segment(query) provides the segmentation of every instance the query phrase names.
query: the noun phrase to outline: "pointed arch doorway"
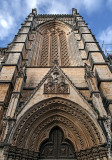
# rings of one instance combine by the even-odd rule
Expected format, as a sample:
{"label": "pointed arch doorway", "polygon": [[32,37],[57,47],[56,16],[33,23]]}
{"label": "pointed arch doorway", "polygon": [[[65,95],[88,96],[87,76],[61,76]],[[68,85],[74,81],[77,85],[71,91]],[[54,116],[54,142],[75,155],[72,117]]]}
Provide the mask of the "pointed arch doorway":
{"label": "pointed arch doorway", "polygon": [[65,139],[64,136],[63,131],[57,126],[55,127],[50,131],[49,138],[42,143],[39,150],[39,160],[46,160],[44,159],[49,160],[47,159],[60,160],[58,159],[63,160],[61,159],[66,160],[72,160],[70,159],[76,160],[75,150],[71,142],[70,141]]}

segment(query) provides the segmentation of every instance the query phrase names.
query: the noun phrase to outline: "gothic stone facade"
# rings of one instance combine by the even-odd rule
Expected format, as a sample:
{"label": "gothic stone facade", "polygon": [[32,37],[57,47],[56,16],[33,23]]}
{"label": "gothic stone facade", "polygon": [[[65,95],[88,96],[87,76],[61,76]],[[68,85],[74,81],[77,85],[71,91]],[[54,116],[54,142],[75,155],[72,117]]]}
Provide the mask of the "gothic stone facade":
{"label": "gothic stone facade", "polygon": [[44,15],[38,14],[35,8],[28,16],[12,42],[5,48],[0,49],[1,63],[0,86],[0,160],[28,160],[51,159],[98,160],[110,160],[111,136],[110,126],[112,113],[112,74],[110,70],[109,65],[98,43],[85,22],[76,9],[72,9],[72,14],[56,15]]}

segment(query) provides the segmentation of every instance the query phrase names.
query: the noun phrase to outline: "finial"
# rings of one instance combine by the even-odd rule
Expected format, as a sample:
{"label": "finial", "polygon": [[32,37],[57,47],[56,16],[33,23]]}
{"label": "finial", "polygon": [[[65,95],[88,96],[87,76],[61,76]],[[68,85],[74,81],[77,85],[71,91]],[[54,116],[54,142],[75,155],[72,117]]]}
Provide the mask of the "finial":
{"label": "finial", "polygon": [[73,8],[72,9],[72,15],[78,14],[77,13],[77,9]]}
{"label": "finial", "polygon": [[37,15],[37,9],[35,8],[33,9],[32,10],[32,14]]}

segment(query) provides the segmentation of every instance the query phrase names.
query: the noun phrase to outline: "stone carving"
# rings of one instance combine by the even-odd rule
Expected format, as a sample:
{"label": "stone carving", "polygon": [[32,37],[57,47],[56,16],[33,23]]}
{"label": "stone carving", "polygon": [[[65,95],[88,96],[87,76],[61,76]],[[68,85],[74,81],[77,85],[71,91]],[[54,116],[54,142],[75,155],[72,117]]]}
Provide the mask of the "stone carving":
{"label": "stone carving", "polygon": [[58,15],[59,14],[54,14],[46,16],[46,15],[39,14],[37,15],[38,21],[39,25],[40,24],[46,21],[54,20],[55,19],[62,22],[69,24],[69,26],[72,26],[74,23],[74,17],[73,19],[72,15],[67,15],[67,13],[64,17],[62,14]]}
{"label": "stone carving", "polygon": [[[29,151],[28,149],[24,149],[18,148],[15,146],[12,147],[11,145],[10,147],[4,148],[4,154],[7,155],[7,160],[14,159],[22,159],[29,160],[27,159],[38,160],[39,158],[39,152]],[[99,146],[92,147],[91,149],[81,150],[80,152],[76,152],[76,154],[77,160],[80,160],[85,159],[85,160],[89,159],[93,159],[93,156],[95,160],[97,159],[102,160],[100,159],[104,160],[103,159],[107,160],[108,158],[108,152],[106,147],[104,146],[99,145]],[[62,154],[64,150],[62,148]],[[48,150],[51,151],[52,151],[52,149]],[[75,160],[74,157],[73,159]],[[70,159],[72,159],[71,157]]]}
{"label": "stone carving", "polygon": [[[84,110],[83,110],[77,105],[73,105],[72,103],[65,100],[58,98],[54,98],[56,99],[52,99],[45,102],[45,101],[39,105],[38,104],[38,108],[36,104],[33,108],[32,106],[32,108],[24,118],[18,127],[14,135],[13,140],[13,145],[17,145],[17,144],[22,147],[22,145],[27,142],[24,142],[24,141],[27,136],[28,131],[31,130],[32,126],[32,124],[36,124],[36,120],[40,120],[39,116],[46,115],[46,119],[47,117],[47,112],[50,113],[51,113],[52,110],[59,110],[64,113],[63,114],[63,116],[65,112],[69,114],[69,115],[73,115],[75,119],[74,118],[74,123],[76,120],[80,122],[80,125],[84,127],[83,130],[86,135],[88,135],[90,145],[95,145],[102,144],[102,139],[97,127],[96,126],[95,124],[87,114]],[[79,133],[78,129],[75,127],[73,126],[76,124],[72,124],[70,120],[69,122],[68,120],[69,119],[58,116],[52,117],[53,118],[49,117],[49,119],[44,121],[38,125],[38,127],[36,131],[31,137],[34,135],[32,143],[30,140],[29,146],[35,148],[35,145],[32,144],[38,141],[34,139],[39,137],[37,137],[37,135],[39,136],[40,132],[41,134],[44,126],[48,127],[48,124],[54,122],[52,121],[57,122],[57,121],[61,122],[67,126],[72,129],[73,133],[76,133],[77,136],[76,136],[79,141],[82,148],[83,149],[85,148],[85,144],[83,141],[83,137],[82,133]],[[52,107],[51,108],[51,104],[58,104],[56,105],[52,105]],[[68,106],[70,107],[67,107]],[[31,138],[30,139],[31,141]],[[74,142],[75,144],[75,141]]]}
{"label": "stone carving", "polygon": [[93,73],[95,73],[91,70],[90,66],[88,66],[85,62],[85,78],[92,78],[90,77],[94,78],[95,77]]}
{"label": "stone carving", "polygon": [[20,71],[19,69],[17,76],[19,79],[19,77],[24,78],[24,80],[25,82],[27,78],[26,74],[26,70],[27,64],[25,63],[21,69],[20,67]]}
{"label": "stone carving", "polygon": [[35,18],[33,22],[32,29],[34,31],[36,31],[38,23],[37,22]]}
{"label": "stone carving", "polygon": [[[45,120],[45,122],[43,122],[36,128],[35,132],[32,136],[30,140],[30,142],[28,146],[29,146],[30,150],[35,150],[35,144],[37,147],[36,143],[38,140],[38,145],[37,149],[38,148],[40,143],[46,139],[46,137],[43,139],[36,136],[36,135],[40,135],[41,131],[45,129],[44,128],[46,125],[48,129],[50,130],[49,128],[51,127],[52,128],[56,126],[57,125],[64,129],[66,125],[69,127],[70,130],[72,127],[75,136],[77,140],[78,145],[78,149],[79,148],[83,149],[84,147],[84,142],[82,138],[81,133],[77,130],[76,126],[73,125],[72,122],[65,118],[61,116],[52,116]],[[72,142],[76,140],[74,138],[73,135],[70,139],[67,134],[66,138],[72,141]],[[50,126],[51,122],[54,125]],[[48,131],[45,131],[46,135]],[[21,142],[20,144],[22,144],[22,139]],[[57,122],[59,123],[56,123]],[[68,130],[67,131],[68,133]]]}
{"label": "stone carving", "polygon": [[69,84],[67,84],[65,83],[65,79],[63,75],[60,74],[57,68],[55,68],[52,74],[52,75],[49,76],[47,80],[48,80],[48,83],[46,84],[44,84],[44,93],[47,94],[57,94],[55,93],[62,94],[69,94]]}
{"label": "stone carving", "polygon": [[[106,147],[104,146],[99,145],[99,146],[92,147],[91,149],[81,150],[81,151],[76,153],[77,157],[78,160],[85,159],[85,160],[88,159],[93,159],[93,156],[95,160],[98,160],[96,159],[101,160],[102,159],[103,160],[103,159],[107,160],[108,158],[108,152]],[[106,158],[103,158],[104,157]]]}

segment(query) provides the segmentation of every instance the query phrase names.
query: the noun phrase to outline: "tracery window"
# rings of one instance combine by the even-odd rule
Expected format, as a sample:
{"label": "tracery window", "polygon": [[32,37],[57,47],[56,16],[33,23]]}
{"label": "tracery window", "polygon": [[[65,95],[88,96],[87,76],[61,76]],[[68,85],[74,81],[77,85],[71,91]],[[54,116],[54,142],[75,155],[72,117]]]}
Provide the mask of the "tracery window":
{"label": "tracery window", "polygon": [[[52,23],[47,26],[48,25],[45,25],[42,30],[37,32],[40,33],[41,37],[41,42],[37,37],[37,41],[39,40],[39,43],[41,43],[41,45],[38,44],[37,49],[37,54],[34,53],[35,57],[34,59],[37,59],[35,64],[33,65],[45,67],[46,66],[52,66],[54,65],[54,61],[57,60],[60,67],[61,66],[69,66],[70,64],[70,60],[67,38],[67,34],[64,30],[62,26],[61,27],[54,23]],[[40,47],[42,48],[39,48]]]}

